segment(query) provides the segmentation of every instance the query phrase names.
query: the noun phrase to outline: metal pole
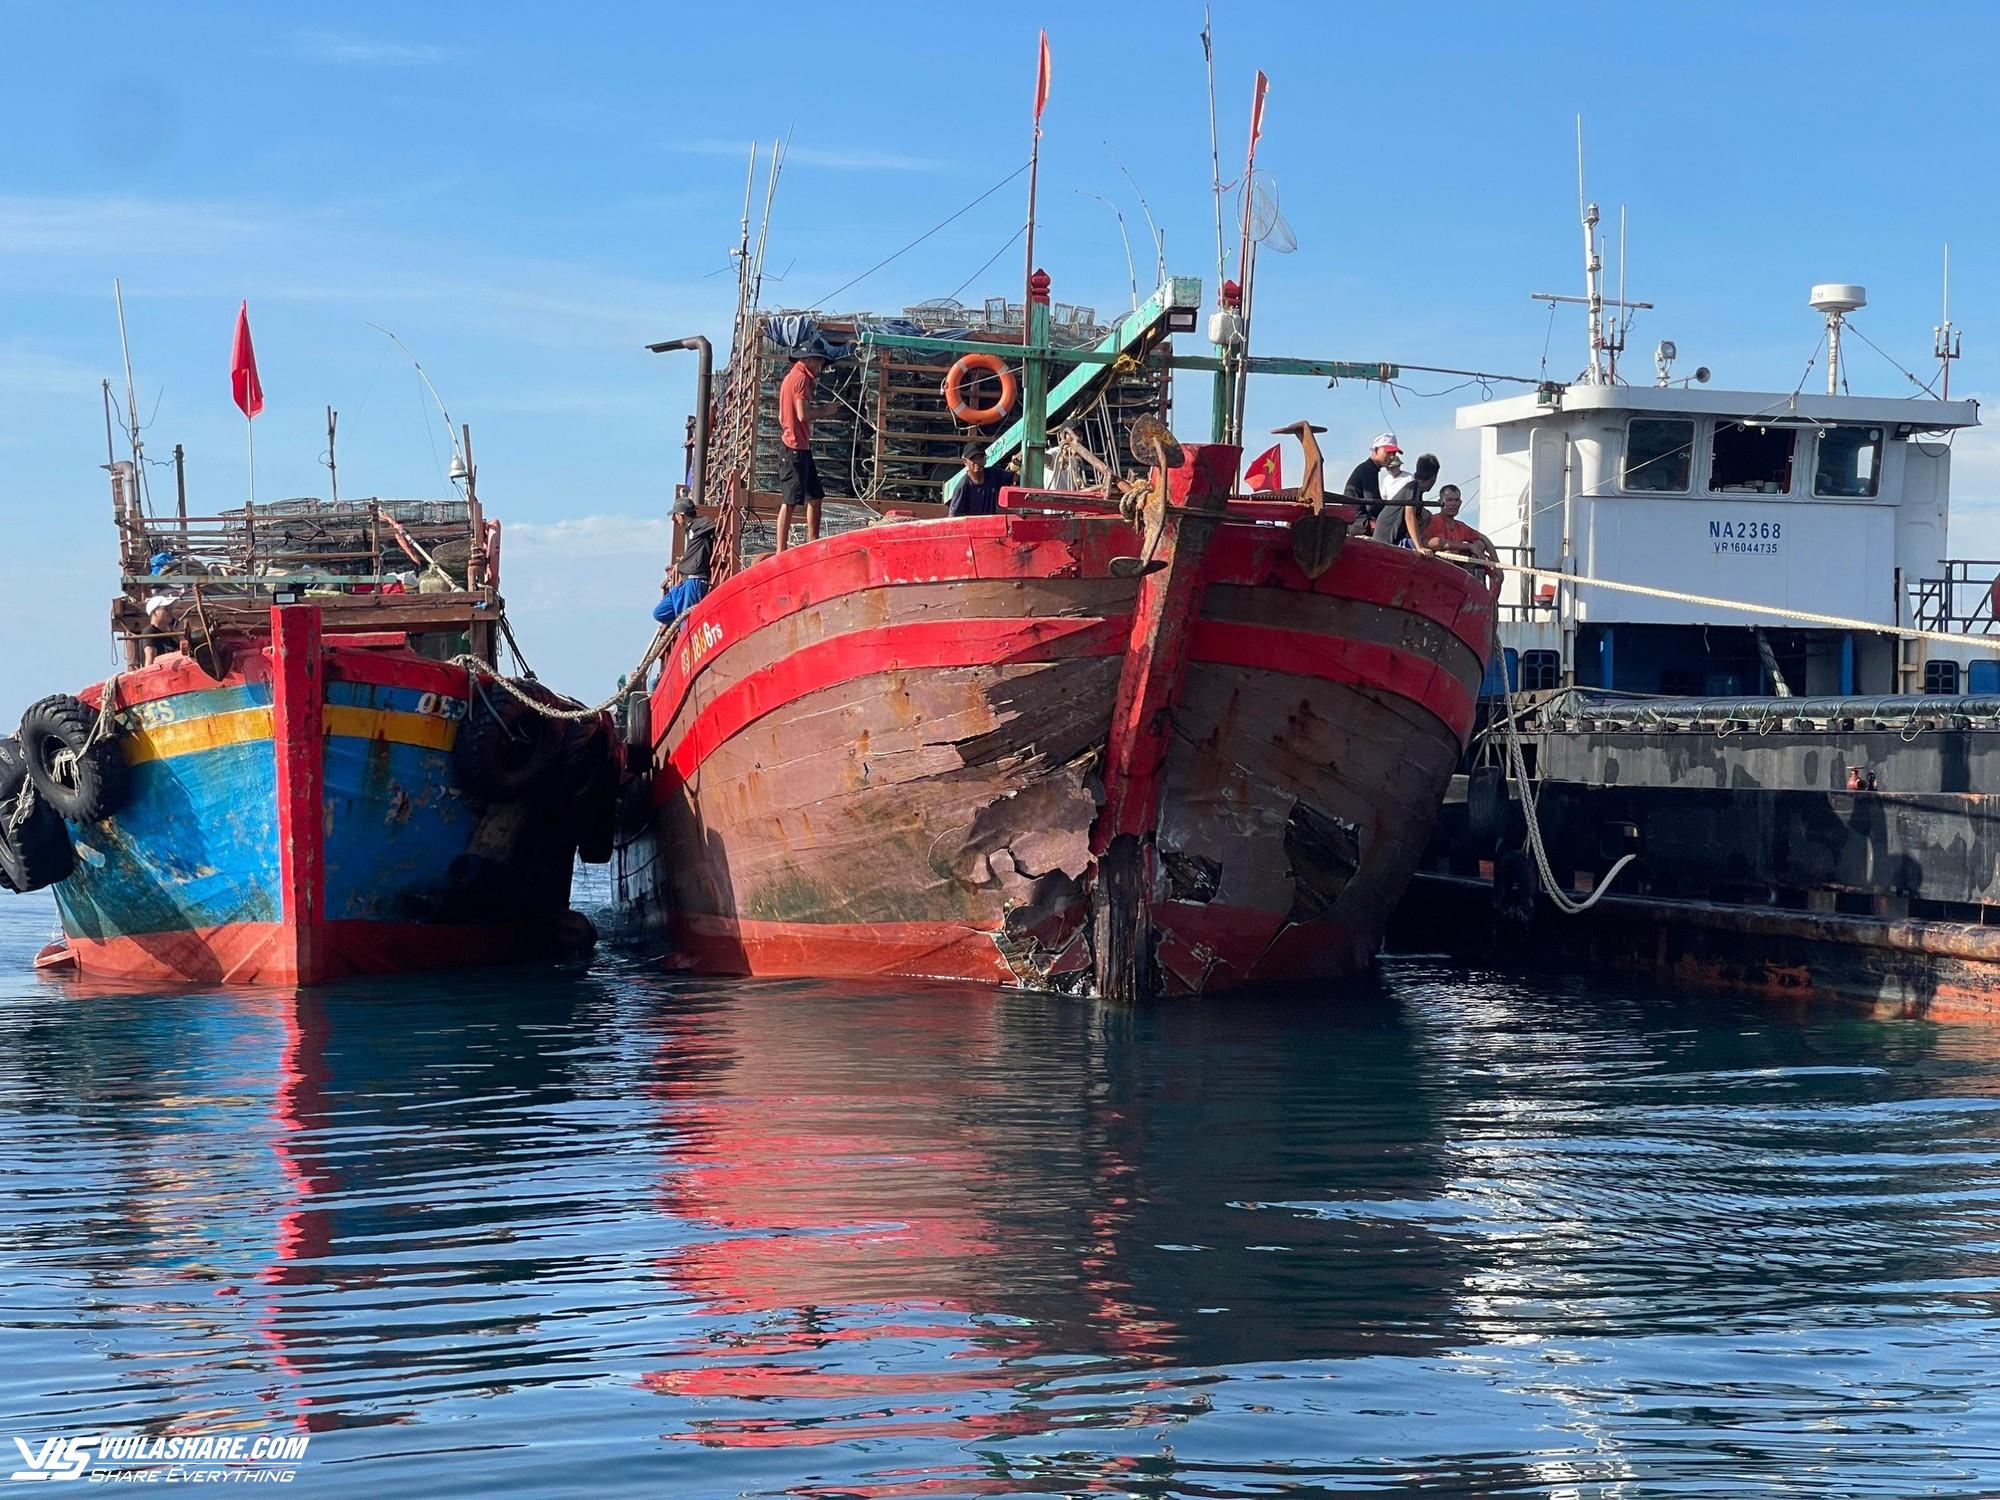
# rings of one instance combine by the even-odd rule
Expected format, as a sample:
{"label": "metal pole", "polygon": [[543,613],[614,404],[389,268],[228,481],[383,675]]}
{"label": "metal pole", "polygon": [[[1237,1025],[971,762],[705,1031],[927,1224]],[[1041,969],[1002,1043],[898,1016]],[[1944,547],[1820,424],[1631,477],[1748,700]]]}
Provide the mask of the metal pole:
{"label": "metal pole", "polygon": [[705,503],[707,496],[709,426],[713,376],[713,348],[710,340],[701,334],[647,345],[648,352],[660,353],[682,349],[693,350],[698,356],[696,415],[691,463],[693,496],[698,504]]}
{"label": "metal pole", "polygon": [[329,469],[330,481],[330,498],[333,505],[338,505],[337,465],[335,449],[337,421],[337,414],[330,404],[327,408],[327,426],[328,448],[326,465]]}
{"label": "metal pole", "polygon": [[1048,354],[1050,343],[1049,310],[1049,277],[1039,270],[1030,277],[1027,310],[1027,338],[1023,386],[1022,485],[1033,489],[1042,485],[1044,478],[1044,457],[1047,445],[1046,422],[1049,385]]}
{"label": "metal pole", "polygon": [[184,548],[188,541],[186,488],[183,445],[176,443],[174,450],[174,460],[176,484],[177,513],[182,544]]}

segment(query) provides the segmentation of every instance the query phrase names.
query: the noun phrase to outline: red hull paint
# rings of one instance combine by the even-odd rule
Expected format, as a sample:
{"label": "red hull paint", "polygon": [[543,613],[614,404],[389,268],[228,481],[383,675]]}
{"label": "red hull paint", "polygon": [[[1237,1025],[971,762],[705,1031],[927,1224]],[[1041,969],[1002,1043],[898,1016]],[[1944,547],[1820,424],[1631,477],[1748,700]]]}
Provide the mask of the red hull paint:
{"label": "red hull paint", "polygon": [[245,924],[95,940],[73,936],[66,941],[80,972],[94,978],[148,984],[220,983],[295,986],[358,975],[477,967],[541,956],[549,950],[545,937],[529,937],[513,927],[474,927],[341,921],[324,924],[315,969],[301,971],[294,937],[282,923]]}
{"label": "red hull paint", "polygon": [[1153,556],[1168,565],[1138,580],[1111,574],[1110,559],[1146,551],[1134,526],[1114,516],[1003,511],[999,516],[885,526],[792,549],[731,578],[688,615],[654,692],[654,822],[621,851],[620,897],[672,939],[685,966],[724,974],[935,978],[1101,991],[1108,852],[1121,841],[1129,929],[1143,954],[1120,992],[1202,991],[1349,975],[1367,967],[1417,860],[1468,727],[1491,636],[1491,595],[1457,568],[1371,542],[1351,543],[1317,579],[1292,560],[1289,530],[1207,510],[1198,485],[1178,484]]}
{"label": "red hull paint", "polygon": [[836,974],[846,976],[884,976],[1013,985],[1017,978],[997,952],[989,933],[965,926],[935,922],[851,924],[829,923],[792,923],[687,915],[674,922],[675,951],[691,969],[714,974],[808,977]]}

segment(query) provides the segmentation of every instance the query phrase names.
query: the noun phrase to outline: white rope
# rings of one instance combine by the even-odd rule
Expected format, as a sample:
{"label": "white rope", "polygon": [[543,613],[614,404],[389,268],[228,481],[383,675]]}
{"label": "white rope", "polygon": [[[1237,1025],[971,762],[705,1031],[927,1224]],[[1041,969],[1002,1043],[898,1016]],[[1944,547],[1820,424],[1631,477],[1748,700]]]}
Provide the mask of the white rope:
{"label": "white rope", "polygon": [[1429,555],[1445,561],[1556,580],[1575,586],[1590,586],[1676,602],[1723,608],[1798,622],[2000,652],[2000,636],[1971,636],[1881,623],[1610,580],[1527,565],[1504,563],[1464,554],[1434,550]]}
{"label": "white rope", "polygon": [[596,717],[613,707],[635,683],[643,687],[645,675],[664,651],[668,642],[676,632],[671,626],[661,626],[647,650],[627,678],[627,686],[618,689],[595,707],[572,710],[561,709],[533,698],[482,660],[467,653],[453,657],[450,664],[464,668],[475,682],[480,679],[493,683],[542,716],[555,720],[580,721]]}
{"label": "white rope", "polygon": [[1578,903],[1562,889],[1554,874],[1544,846],[1535,791],[1526,773],[1513,689],[1507,691],[1507,711],[1504,722],[1510,774],[1515,782],[1524,814],[1528,846],[1539,872],[1543,889],[1557,910],[1569,915],[1578,915],[1591,909],[1606,893],[1617,876],[1637,857],[1636,852],[1625,854],[1611,868],[1586,899]]}

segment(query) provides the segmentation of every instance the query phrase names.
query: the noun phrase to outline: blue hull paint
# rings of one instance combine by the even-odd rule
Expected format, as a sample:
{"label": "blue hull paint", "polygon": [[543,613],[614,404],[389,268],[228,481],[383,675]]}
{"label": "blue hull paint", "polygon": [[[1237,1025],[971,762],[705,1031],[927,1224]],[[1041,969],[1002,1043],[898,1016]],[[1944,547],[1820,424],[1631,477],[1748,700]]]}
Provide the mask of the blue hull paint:
{"label": "blue hull paint", "polygon": [[[377,968],[382,955],[421,941],[421,929],[493,929],[492,957],[517,956],[530,932],[547,930],[567,909],[574,848],[560,819],[529,805],[479,807],[458,787],[451,750],[332,731],[324,737],[324,920]],[[71,938],[104,942],[277,924],[284,913],[273,740],[261,727],[256,736],[135,761],[126,805],[101,823],[70,826],[79,857],[77,871],[54,890],[64,928]],[[178,694],[136,705],[118,715],[125,727],[199,739],[225,716],[241,713],[271,705],[270,684],[251,682]],[[390,711],[436,727],[463,718],[465,700],[447,693],[336,680],[324,683],[328,710]]]}
{"label": "blue hull paint", "polygon": [[281,914],[273,752],[269,738],[133,765],[129,800],[116,816],[95,824],[70,826],[78,860],[75,873],[55,888],[66,933],[89,938],[277,921]]}

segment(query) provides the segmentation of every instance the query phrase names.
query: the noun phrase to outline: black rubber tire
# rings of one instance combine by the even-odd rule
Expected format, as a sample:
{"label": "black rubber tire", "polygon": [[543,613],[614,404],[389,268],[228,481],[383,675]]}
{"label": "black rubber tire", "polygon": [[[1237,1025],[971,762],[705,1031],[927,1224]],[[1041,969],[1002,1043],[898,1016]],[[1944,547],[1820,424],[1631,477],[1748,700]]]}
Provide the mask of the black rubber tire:
{"label": "black rubber tire", "polygon": [[98,713],[73,696],[58,693],[33,704],[23,716],[18,736],[28,773],[42,799],[62,817],[78,823],[95,823],[120,810],[130,789],[128,769],[115,731],[90,743]]}
{"label": "black rubber tire", "polygon": [[1512,850],[1501,854],[1495,862],[1494,883],[1492,898],[1495,918],[1503,927],[1524,932],[1533,922],[1540,894],[1540,879],[1530,856],[1524,850]]}
{"label": "black rubber tire", "polygon": [[15,797],[26,778],[26,763],[17,739],[10,736],[0,740],[0,802],[9,801]]}
{"label": "black rubber tire", "polygon": [[615,847],[618,821],[621,772],[618,762],[605,755],[593,768],[590,779],[575,805],[574,824],[579,860],[589,864],[605,864],[611,860]]}
{"label": "black rubber tire", "polygon": [[18,804],[18,795],[0,802],[0,874],[10,889],[22,892],[40,889],[66,879],[75,868],[75,855],[63,817],[37,793],[31,810],[18,827],[11,826]]}
{"label": "black rubber tire", "polygon": [[[502,803],[526,800],[545,789],[564,749],[567,724],[540,714],[497,685],[489,683],[475,688],[453,752],[459,784],[485,802]],[[555,695],[533,683],[517,682],[518,687],[544,702],[558,703]]]}
{"label": "black rubber tire", "polygon": [[622,749],[608,714],[569,723],[560,764],[560,788],[570,812],[570,830],[576,841],[578,858],[587,864],[609,863],[615,840],[618,789],[621,776]]}

